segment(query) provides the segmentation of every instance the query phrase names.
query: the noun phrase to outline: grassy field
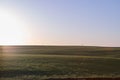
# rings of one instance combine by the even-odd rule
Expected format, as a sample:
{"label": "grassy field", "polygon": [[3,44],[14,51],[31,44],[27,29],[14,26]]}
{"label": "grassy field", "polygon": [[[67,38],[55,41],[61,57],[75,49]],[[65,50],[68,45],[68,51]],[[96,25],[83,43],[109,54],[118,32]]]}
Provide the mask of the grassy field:
{"label": "grassy field", "polygon": [[82,46],[11,46],[13,47],[7,46],[1,46],[0,49],[0,80],[43,80],[51,78],[82,78],[91,77],[89,78],[103,77],[101,78],[108,77],[112,78],[115,77],[120,77],[120,48],[118,47],[100,47]]}

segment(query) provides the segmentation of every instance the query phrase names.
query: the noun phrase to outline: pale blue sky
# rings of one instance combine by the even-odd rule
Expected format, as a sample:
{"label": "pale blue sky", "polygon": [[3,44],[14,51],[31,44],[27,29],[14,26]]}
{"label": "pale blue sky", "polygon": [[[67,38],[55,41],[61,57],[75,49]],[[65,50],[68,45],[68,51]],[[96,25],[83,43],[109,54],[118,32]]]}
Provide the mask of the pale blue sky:
{"label": "pale blue sky", "polygon": [[50,45],[81,45],[100,46],[120,46],[120,0],[0,0],[0,5],[2,5],[2,7],[7,7],[20,12],[19,16],[20,15],[24,16],[25,19],[28,23],[32,29],[32,31],[30,35],[32,34],[32,39],[27,42],[31,42],[27,44],[32,44],[45,45],[43,44]]}

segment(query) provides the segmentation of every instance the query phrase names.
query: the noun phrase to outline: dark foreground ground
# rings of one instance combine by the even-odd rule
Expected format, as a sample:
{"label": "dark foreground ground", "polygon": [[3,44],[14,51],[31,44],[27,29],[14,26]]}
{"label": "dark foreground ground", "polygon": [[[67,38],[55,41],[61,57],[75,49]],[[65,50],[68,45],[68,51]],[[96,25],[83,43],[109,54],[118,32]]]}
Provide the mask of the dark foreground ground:
{"label": "dark foreground ground", "polygon": [[66,80],[84,80],[82,79],[87,80],[87,78],[91,78],[93,80],[92,78],[112,78],[112,80],[116,79],[120,77],[120,48],[116,47],[112,48],[108,47],[100,47],[80,46],[10,46],[1,46],[0,49],[0,80],[61,80],[59,79]]}

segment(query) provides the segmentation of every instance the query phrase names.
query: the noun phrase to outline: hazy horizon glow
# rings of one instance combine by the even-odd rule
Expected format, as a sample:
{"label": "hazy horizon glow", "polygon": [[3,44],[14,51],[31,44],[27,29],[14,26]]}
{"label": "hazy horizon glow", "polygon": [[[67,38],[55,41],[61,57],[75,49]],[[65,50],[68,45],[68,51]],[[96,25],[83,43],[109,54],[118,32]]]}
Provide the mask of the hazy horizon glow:
{"label": "hazy horizon glow", "polygon": [[116,46],[120,47],[120,18],[119,13],[120,15],[120,0],[0,0],[0,45],[76,45],[97,46]]}

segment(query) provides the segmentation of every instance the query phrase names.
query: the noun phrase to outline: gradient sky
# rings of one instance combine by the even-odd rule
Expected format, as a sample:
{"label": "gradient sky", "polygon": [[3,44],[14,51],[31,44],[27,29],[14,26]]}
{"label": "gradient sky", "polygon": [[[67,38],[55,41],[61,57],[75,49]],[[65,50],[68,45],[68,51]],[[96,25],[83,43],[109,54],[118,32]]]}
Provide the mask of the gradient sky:
{"label": "gradient sky", "polygon": [[24,43],[24,44],[43,45],[80,45],[99,46],[120,46],[120,0],[0,0],[0,6],[14,10],[19,12],[18,16],[23,16],[25,21],[26,21],[26,24],[28,24],[30,29],[31,29],[31,33],[27,35],[31,35],[31,39],[27,40],[28,43]]}

